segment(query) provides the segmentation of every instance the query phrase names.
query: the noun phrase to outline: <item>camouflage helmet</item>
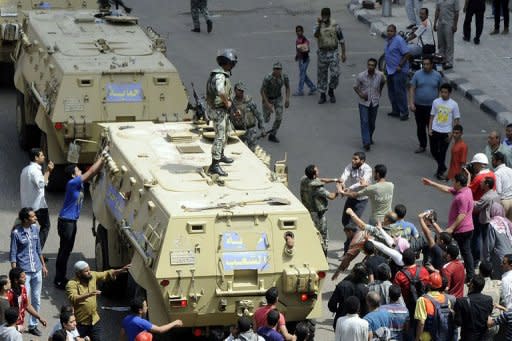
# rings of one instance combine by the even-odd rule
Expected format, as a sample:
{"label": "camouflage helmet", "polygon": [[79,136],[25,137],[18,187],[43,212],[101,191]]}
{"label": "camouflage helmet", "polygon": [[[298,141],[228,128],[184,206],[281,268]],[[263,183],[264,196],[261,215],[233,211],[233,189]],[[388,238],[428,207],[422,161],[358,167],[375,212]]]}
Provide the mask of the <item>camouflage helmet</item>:
{"label": "camouflage helmet", "polygon": [[217,55],[217,62],[219,66],[221,66],[230,63],[234,66],[237,62],[237,57],[236,53],[234,49],[223,49],[225,50],[220,50]]}
{"label": "camouflage helmet", "polygon": [[246,87],[243,82],[237,82],[234,87],[236,91],[237,90],[246,91]]}
{"label": "camouflage helmet", "polygon": [[283,68],[281,62],[277,61],[275,63],[274,61],[273,68],[274,69],[281,69]]}

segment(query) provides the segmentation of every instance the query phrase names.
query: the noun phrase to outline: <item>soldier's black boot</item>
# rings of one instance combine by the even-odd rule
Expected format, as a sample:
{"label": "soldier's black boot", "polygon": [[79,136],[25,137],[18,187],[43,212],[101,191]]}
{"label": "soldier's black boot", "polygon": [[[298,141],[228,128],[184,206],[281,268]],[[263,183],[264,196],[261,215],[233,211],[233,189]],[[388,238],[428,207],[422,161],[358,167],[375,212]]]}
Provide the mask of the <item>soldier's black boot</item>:
{"label": "soldier's black boot", "polygon": [[268,140],[275,143],[279,143],[280,141],[275,134],[270,134],[268,138]]}
{"label": "soldier's black boot", "polygon": [[332,103],[336,103],[336,100],[333,89],[330,88],[328,92],[328,94],[330,98],[330,102]]}
{"label": "soldier's black boot", "polygon": [[207,33],[211,33],[213,28],[213,25],[211,20],[207,20],[206,22],[207,26]]}
{"label": "soldier's black boot", "polygon": [[318,104],[324,104],[326,101],[326,95],[325,93],[321,93],[320,96],[320,100],[319,98]]}
{"label": "soldier's black boot", "polygon": [[212,162],[208,169],[208,173],[211,174],[216,174],[220,176],[226,176],[229,175],[225,172],[223,170],[220,166],[219,161],[219,160],[212,159]]}
{"label": "soldier's black boot", "polygon": [[233,159],[228,157],[224,155],[224,152],[222,152],[221,157],[219,161],[220,162],[230,164],[234,162],[234,160]]}
{"label": "soldier's black boot", "polygon": [[191,32],[200,33],[201,32],[200,28],[195,28],[191,29]]}

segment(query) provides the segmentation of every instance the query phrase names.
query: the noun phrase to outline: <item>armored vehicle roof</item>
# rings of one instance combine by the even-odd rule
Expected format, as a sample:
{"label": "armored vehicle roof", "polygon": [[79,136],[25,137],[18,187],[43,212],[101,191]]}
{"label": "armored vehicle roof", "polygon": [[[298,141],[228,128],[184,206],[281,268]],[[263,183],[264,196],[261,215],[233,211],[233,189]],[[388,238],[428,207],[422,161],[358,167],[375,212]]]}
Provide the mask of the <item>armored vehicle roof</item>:
{"label": "armored vehicle roof", "polygon": [[[234,204],[229,210],[238,214],[269,214],[282,211],[299,212],[306,210],[282,182],[273,180],[272,173],[259,158],[237,139],[232,139],[225,149],[226,154],[234,159],[234,163],[222,166],[230,175],[222,178],[224,185],[214,184],[204,172],[204,168],[211,163],[211,149],[212,141],[204,138],[197,132],[193,131],[193,124],[185,122],[167,123],[136,122],[132,123],[101,123],[101,127],[109,127],[113,153],[119,153],[122,157],[115,157],[118,167],[126,167],[125,171],[136,174],[148,184],[154,183],[151,190],[158,205],[174,217],[218,213],[223,209],[200,210],[201,208],[224,204]],[[260,202],[271,198],[281,198],[288,203],[284,206],[271,205],[267,202]],[[199,209],[193,213],[183,208]],[[121,160],[126,163],[121,165]]]}
{"label": "armored vehicle roof", "polygon": [[121,22],[95,17],[96,11],[90,10],[73,11],[69,10],[36,10],[28,12],[28,24],[27,35],[31,43],[36,43],[51,55],[57,67],[65,73],[78,73],[85,72],[89,73],[108,72],[153,72],[158,71],[177,72],[175,68],[155,46],[152,41],[141,27],[133,22]]}

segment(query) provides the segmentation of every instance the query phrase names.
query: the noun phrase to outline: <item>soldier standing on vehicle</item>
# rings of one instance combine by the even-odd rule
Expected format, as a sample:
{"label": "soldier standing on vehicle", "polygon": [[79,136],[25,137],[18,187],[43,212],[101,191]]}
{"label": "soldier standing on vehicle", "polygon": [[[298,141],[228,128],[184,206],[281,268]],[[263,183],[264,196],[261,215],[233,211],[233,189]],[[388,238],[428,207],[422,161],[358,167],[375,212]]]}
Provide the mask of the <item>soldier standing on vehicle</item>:
{"label": "soldier standing on vehicle", "polygon": [[191,0],[191,14],[194,28],[190,31],[198,33],[201,32],[200,27],[200,23],[199,18],[201,14],[204,17],[207,25],[207,31],[209,34],[212,30],[213,26],[208,10],[207,5],[207,0]]}
{"label": "soldier standing on vehicle", "polygon": [[323,241],[322,246],[325,255],[327,254],[328,244],[328,233],[326,215],[327,207],[328,203],[327,199],[332,200],[337,198],[341,187],[338,188],[338,182],[337,185],[337,191],[332,193],[328,191],[324,188],[324,184],[333,182],[337,182],[337,179],[331,179],[319,178],[319,171],[317,166],[313,165],[308,165],[305,170],[305,176],[301,179],[300,188],[301,201],[310,213],[315,226],[322,236]]}
{"label": "soldier standing on vehicle", "polygon": [[[320,91],[320,99],[318,103],[322,104],[326,102],[326,98],[327,84],[331,103],[335,103],[336,99],[334,94],[334,90],[338,85],[340,69],[339,66],[339,58],[344,63],[346,60],[344,37],[340,26],[335,21],[330,18],[331,14],[330,8],[322,8],[321,15],[317,20],[317,24],[314,31],[314,37],[317,38],[318,48],[317,54],[318,58],[317,83],[318,90]],[[338,43],[341,48],[341,54],[338,53]],[[328,77],[330,71],[330,77],[328,83]]]}
{"label": "soldier standing on vehicle", "polygon": [[258,136],[258,132],[256,128],[256,120],[260,131],[264,128],[263,121],[263,116],[250,96],[244,94],[246,87],[242,82],[238,82],[235,86],[235,95],[233,99],[233,105],[236,110],[230,114],[231,122],[235,129],[245,130],[245,134],[240,138],[253,152],[255,149]]}
{"label": "soldier standing on vehicle", "polygon": [[223,176],[229,175],[220,167],[220,162],[227,163],[232,163],[234,159],[224,156],[224,150],[230,128],[230,123],[228,119],[229,110],[232,110],[232,87],[230,79],[231,71],[235,66],[237,62],[237,56],[233,49],[225,49],[218,54],[217,58],[217,62],[220,67],[211,71],[206,87],[206,99],[210,109],[209,117],[213,120],[215,132],[215,137],[212,146],[212,162],[208,169],[208,173]]}
{"label": "soldier standing on vehicle", "polygon": [[282,72],[282,64],[276,61],[273,65],[273,69],[272,73],[266,75],[263,81],[260,91],[262,99],[262,103],[264,118],[267,124],[270,120],[270,116],[272,112],[275,112],[275,119],[269,135],[269,141],[277,143],[281,142],[276,136],[282,121],[283,115],[283,100],[281,91],[284,84],[286,94],[284,107],[289,108],[290,88],[288,75]]}

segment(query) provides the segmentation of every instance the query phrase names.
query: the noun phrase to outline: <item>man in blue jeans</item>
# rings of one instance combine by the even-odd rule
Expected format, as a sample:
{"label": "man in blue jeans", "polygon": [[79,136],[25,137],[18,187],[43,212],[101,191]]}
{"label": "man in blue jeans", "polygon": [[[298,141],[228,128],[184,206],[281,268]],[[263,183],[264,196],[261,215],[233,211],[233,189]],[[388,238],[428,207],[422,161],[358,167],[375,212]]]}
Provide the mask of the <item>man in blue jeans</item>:
{"label": "man in blue jeans", "polygon": [[363,145],[365,150],[370,150],[370,145],[373,144],[373,135],[375,128],[375,123],[382,89],[385,83],[385,78],[382,72],[376,70],[377,62],[375,58],[370,58],[367,63],[367,71],[362,72],[357,76],[354,88],[355,91],[359,97],[359,107],[361,131]]}
{"label": "man in blue jeans", "polygon": [[100,171],[103,164],[103,157],[101,157],[83,174],[76,164],[66,166],[65,172],[71,179],[67,182],[63,206],[59,214],[58,223],[58,232],[60,239],[60,243],[56,261],[56,272],[54,280],[54,285],[59,289],[65,289],[67,281],[66,274],[68,260],[74,246],[77,228],[77,221],[79,218],[84,196],[83,189],[83,184],[91,179]]}
{"label": "man in blue jeans", "polygon": [[[18,215],[20,223],[13,228],[11,234],[10,257],[11,269],[18,267],[24,271],[26,276],[25,287],[34,311],[38,312],[40,307],[40,300],[42,285],[42,279],[43,275],[46,277],[48,273],[41,251],[39,228],[35,211],[31,207],[26,207],[21,209]],[[38,318],[31,314],[28,327],[28,332],[36,336],[41,336],[42,334],[38,327]]]}
{"label": "man in blue jeans", "polygon": [[302,26],[298,25],[296,28],[296,33],[297,37],[296,42],[296,55],[295,59],[299,65],[299,81],[297,91],[293,93],[293,96],[304,96],[304,82],[308,86],[310,90],[308,95],[314,95],[317,89],[315,85],[307,75],[307,71],[309,64],[310,58],[309,60],[310,43],[308,39],[304,36],[304,30]]}
{"label": "man in blue jeans", "polygon": [[386,70],[388,78],[388,93],[392,108],[392,112],[388,113],[389,116],[398,117],[403,121],[407,121],[409,117],[407,103],[407,92],[406,88],[409,65],[408,61],[409,55],[409,48],[407,43],[401,36],[396,34],[396,26],[391,24],[387,28],[387,42],[385,48],[385,54]]}

